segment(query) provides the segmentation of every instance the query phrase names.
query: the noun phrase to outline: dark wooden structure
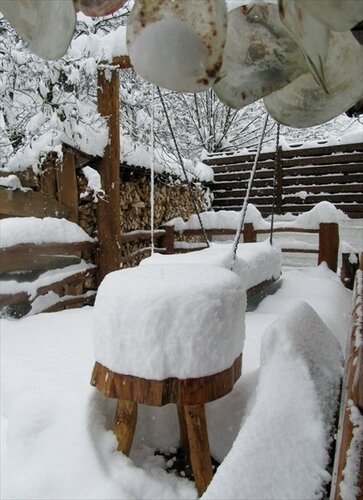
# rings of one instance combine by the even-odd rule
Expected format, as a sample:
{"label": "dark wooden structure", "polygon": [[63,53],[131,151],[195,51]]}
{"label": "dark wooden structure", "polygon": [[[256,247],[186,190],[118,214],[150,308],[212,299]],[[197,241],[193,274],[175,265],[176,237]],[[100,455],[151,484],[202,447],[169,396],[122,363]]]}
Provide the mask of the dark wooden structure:
{"label": "dark wooden structure", "polygon": [[[352,329],[348,339],[343,382],[340,416],[332,484],[331,500],[341,500],[345,498],[340,489],[341,482],[346,479],[344,472],[352,447],[354,451],[350,458],[356,457],[355,467],[352,467],[348,479],[350,487],[354,486],[359,493],[356,498],[362,498],[363,490],[363,443],[355,435],[358,431],[357,415],[352,420],[352,416],[355,412],[363,419],[363,343],[358,341],[363,337],[363,253],[360,257],[360,268],[356,274],[353,295]],[[355,439],[355,445],[351,446]]]}
{"label": "dark wooden structure", "polygon": [[[274,152],[261,153],[250,198],[250,202],[258,208],[264,216],[271,214],[272,208],[275,203],[275,214],[284,214],[289,212],[296,214],[311,210],[319,201],[329,201],[342,210],[352,218],[363,218],[363,142],[361,143],[303,149],[292,149],[285,150],[279,149],[278,154]],[[212,167],[214,171],[214,182],[210,184],[214,197],[212,208],[216,210],[241,210],[255,153],[243,155],[232,154],[224,154],[209,156],[204,162]]]}
{"label": "dark wooden structure", "polygon": [[101,391],[104,395],[118,400],[113,430],[118,440],[118,450],[128,455],[130,453],[137,420],[137,404],[143,404],[159,406],[171,403],[177,404],[180,432],[180,447],[189,455],[199,495],[202,495],[207,488],[213,476],[205,413],[205,403],[218,399],[229,393],[241,374],[242,362],[242,353],[234,362],[231,367],[221,372],[204,377],[183,379],[171,378],[160,380],[153,380],[115,373],[99,363],[95,364],[91,380],[91,384]]}

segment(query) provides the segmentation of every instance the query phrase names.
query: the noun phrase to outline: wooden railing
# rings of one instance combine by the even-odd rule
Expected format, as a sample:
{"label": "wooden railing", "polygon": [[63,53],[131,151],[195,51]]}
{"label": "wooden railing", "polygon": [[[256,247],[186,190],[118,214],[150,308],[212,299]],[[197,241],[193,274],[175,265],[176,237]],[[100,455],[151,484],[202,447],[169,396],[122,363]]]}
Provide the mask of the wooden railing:
{"label": "wooden railing", "polygon": [[[0,310],[14,317],[20,317],[28,313],[32,308],[37,300],[44,298],[44,307],[37,308],[43,312],[60,310],[65,308],[79,306],[92,303],[96,295],[94,278],[97,267],[92,264],[86,264],[81,258],[83,252],[94,252],[96,248],[95,242],[86,241],[73,243],[20,244],[0,249]],[[17,283],[17,288],[22,291],[8,292],[7,283],[14,281]],[[50,292],[54,292],[50,305],[47,305],[46,296]],[[19,281],[19,271],[22,277]],[[22,281],[24,285],[23,290],[21,285]]]}
{"label": "wooden railing", "polygon": [[[316,253],[318,257],[318,264],[325,261],[330,269],[337,272],[339,241],[339,226],[335,223],[321,223],[318,229],[311,229],[288,227],[275,228],[273,233],[293,233],[318,234],[318,249],[304,248],[291,248],[285,247],[281,248],[282,252]],[[182,231],[176,231],[173,226],[163,226],[169,233],[165,236],[166,244],[165,242],[166,253],[181,253],[200,250],[206,247],[205,243],[196,244],[192,246],[187,246],[183,243],[178,245],[177,238],[203,237],[203,231],[200,229],[189,229]],[[252,243],[257,241],[257,236],[263,234],[270,234],[270,229],[255,229],[252,223],[246,223],[243,229],[243,243]],[[205,229],[209,238],[216,236],[229,236],[234,237],[236,232],[234,229]]]}
{"label": "wooden railing", "polygon": [[[351,333],[348,339],[342,393],[341,409],[334,465],[331,500],[342,500],[343,496],[340,487],[343,481],[347,481],[351,490],[354,486],[359,493],[355,498],[360,498],[363,491],[363,444],[359,435],[359,418],[363,419],[363,345],[362,341],[363,335],[363,253],[360,257],[360,269],[356,274],[353,296],[352,325]],[[355,460],[354,466],[350,468],[350,475],[346,478],[344,470],[349,460]]]}

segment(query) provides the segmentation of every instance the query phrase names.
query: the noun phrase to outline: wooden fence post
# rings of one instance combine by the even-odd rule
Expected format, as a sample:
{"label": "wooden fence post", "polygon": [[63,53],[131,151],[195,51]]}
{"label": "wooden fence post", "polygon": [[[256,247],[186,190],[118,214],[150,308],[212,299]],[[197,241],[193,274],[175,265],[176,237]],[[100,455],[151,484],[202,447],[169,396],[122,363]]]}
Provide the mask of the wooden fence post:
{"label": "wooden fence post", "polygon": [[243,239],[244,243],[252,243],[256,242],[256,233],[254,229],[254,227],[252,223],[246,223],[244,224],[243,233]]}
{"label": "wooden fence post", "polygon": [[355,274],[359,267],[359,254],[353,252],[351,253],[342,253],[342,263],[340,275],[341,280],[345,287],[351,290],[353,290]]}
{"label": "wooden fence post", "polygon": [[319,251],[318,264],[325,261],[330,269],[335,272],[337,271],[338,254],[339,246],[339,227],[337,223],[321,223],[319,226]]}
{"label": "wooden fence post", "polygon": [[100,114],[108,119],[109,139],[103,155],[99,162],[99,170],[102,188],[105,192],[105,197],[99,199],[97,206],[97,219],[99,248],[98,259],[98,285],[105,275],[120,268],[120,250],[121,246],[120,239],[121,224],[120,217],[120,138],[119,115],[119,74],[117,68],[106,67],[98,69],[98,110]]}
{"label": "wooden fence post", "polygon": [[76,165],[74,152],[64,147],[63,150],[63,160],[56,162],[57,195],[58,201],[59,201],[70,209],[70,213],[68,219],[73,222],[78,223],[78,190],[76,174]]}
{"label": "wooden fence post", "polygon": [[165,230],[165,234],[161,237],[160,242],[161,247],[165,249],[165,253],[168,254],[173,254],[174,252],[174,243],[175,239],[174,226],[172,225],[165,225],[160,228],[161,229]]}
{"label": "wooden fence post", "polygon": [[275,194],[275,214],[282,214],[283,212],[282,206],[283,202],[283,167],[282,163],[283,159],[282,157],[283,153],[281,145],[279,146],[276,152],[275,161],[275,180],[274,184]]}

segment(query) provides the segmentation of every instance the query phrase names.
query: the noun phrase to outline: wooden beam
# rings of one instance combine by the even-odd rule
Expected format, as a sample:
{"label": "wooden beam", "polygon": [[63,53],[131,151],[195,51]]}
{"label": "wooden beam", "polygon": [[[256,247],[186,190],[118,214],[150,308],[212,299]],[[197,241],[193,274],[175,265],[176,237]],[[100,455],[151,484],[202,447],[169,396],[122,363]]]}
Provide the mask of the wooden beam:
{"label": "wooden beam", "polygon": [[120,234],[121,230],[120,215],[120,139],[119,116],[119,75],[117,69],[98,68],[98,110],[101,115],[107,118],[109,131],[109,140],[104,152],[104,156],[98,162],[102,188],[105,192],[105,197],[100,198],[97,205],[97,216],[99,247],[98,262],[98,285],[105,275],[120,268]]}
{"label": "wooden beam", "polygon": [[76,166],[75,155],[69,148],[63,148],[63,160],[58,162],[56,171],[57,177],[57,184],[58,190],[57,195],[59,202],[68,207],[70,211],[68,219],[76,223],[78,222],[78,191],[76,173]]}
{"label": "wooden beam", "polygon": [[69,208],[51,197],[42,193],[32,191],[24,192],[20,190],[11,190],[0,188],[0,214],[14,217],[18,216],[22,217],[26,216],[67,218],[70,212]]}

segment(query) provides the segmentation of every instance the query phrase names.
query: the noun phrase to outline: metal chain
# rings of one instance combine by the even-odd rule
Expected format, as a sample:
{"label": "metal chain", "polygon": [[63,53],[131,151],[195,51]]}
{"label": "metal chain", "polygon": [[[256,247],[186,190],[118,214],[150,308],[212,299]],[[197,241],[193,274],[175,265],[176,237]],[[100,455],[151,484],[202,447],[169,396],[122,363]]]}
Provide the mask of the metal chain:
{"label": "metal chain", "polygon": [[273,182],[273,200],[271,216],[270,237],[270,243],[272,246],[273,240],[274,215],[276,199],[277,176],[277,163],[279,154],[280,132],[280,123],[276,122],[277,126],[276,139],[275,162],[275,166]]}
{"label": "metal chain", "polygon": [[266,114],[265,120],[262,129],[258,144],[253,166],[251,170],[250,176],[244,201],[240,214],[241,214],[239,224],[233,244],[233,257],[232,268],[236,258],[238,245],[242,232],[247,211],[247,206],[249,198],[252,185],[254,178],[258,160],[259,158],[266,129],[268,120],[268,114]]}
{"label": "metal chain", "polygon": [[162,94],[159,86],[157,86],[157,89],[166,118],[169,130],[171,134],[177,154],[179,161],[181,167],[183,172],[186,183],[187,183],[193,205],[196,214],[198,218],[199,223],[203,233],[207,247],[210,247],[208,236],[202,222],[194,192],[193,192],[191,184],[186,171],[183,159],[181,155],[169,117],[168,111]]}

